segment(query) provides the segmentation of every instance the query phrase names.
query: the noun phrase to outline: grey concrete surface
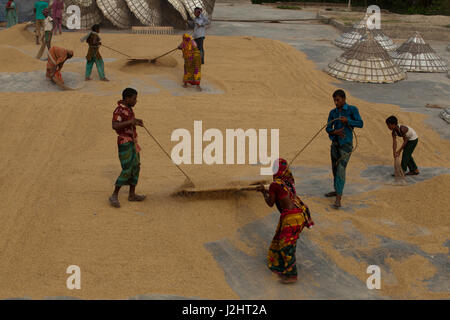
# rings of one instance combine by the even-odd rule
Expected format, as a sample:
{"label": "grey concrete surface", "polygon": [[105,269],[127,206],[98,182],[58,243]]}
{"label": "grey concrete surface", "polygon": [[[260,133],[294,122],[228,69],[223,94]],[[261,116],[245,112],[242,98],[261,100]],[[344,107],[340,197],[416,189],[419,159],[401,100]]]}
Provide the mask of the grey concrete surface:
{"label": "grey concrete surface", "polygon": [[[45,71],[35,71],[33,72],[9,73],[0,73],[0,92],[53,92],[62,91],[53,83],[45,78]],[[64,72],[64,79],[66,85],[72,88],[79,88],[84,84],[84,79],[81,75],[71,72]]]}
{"label": "grey concrete surface", "polygon": [[202,90],[200,93],[195,86],[188,85],[188,88],[183,88],[181,83],[164,76],[155,74],[150,76],[151,79],[157,82],[160,86],[169,91],[172,95],[176,96],[180,96],[200,94],[221,94],[225,93],[220,89],[216,88],[206,81],[202,79],[201,86]]}
{"label": "grey concrete surface", "polygon": [[[408,73],[408,79],[394,84],[367,84],[343,81],[331,78],[337,86],[346,90],[356,97],[375,103],[385,103],[397,105],[409,111],[422,113],[428,115],[426,122],[442,136],[450,140],[450,126],[439,117],[440,110],[433,110],[425,108],[426,104],[437,104],[443,107],[450,107],[450,80],[445,73],[426,74],[420,73]],[[316,63],[318,69],[322,70],[344,52],[331,42],[338,37],[340,32],[332,26],[319,23],[262,23],[224,22],[214,21],[207,31],[207,35],[240,36],[254,36],[282,41],[305,53],[309,59]],[[213,19],[245,19],[272,18],[277,19],[290,18],[307,19],[314,18],[316,14],[312,11],[296,10],[283,10],[245,3],[216,3]],[[446,50],[448,43],[437,41],[429,41],[430,45],[445,59],[450,60],[450,52]],[[393,39],[399,44],[404,40],[398,39]],[[207,52],[207,37],[204,44]]]}
{"label": "grey concrete surface", "polygon": [[[360,177],[365,179],[363,182],[359,181],[354,181],[351,174],[352,170],[351,165],[348,167],[347,181],[345,188],[345,194],[348,195],[360,194],[396,184],[396,179],[390,175],[394,174],[393,166],[370,166],[360,173]],[[329,188],[331,191],[333,185],[331,168],[303,167],[292,166],[291,169],[296,180],[296,186],[302,195],[310,197],[321,197]],[[420,174],[416,176],[406,176],[404,185],[410,185],[428,180],[443,174],[450,174],[450,168],[437,168],[420,167]]]}
{"label": "grey concrete surface", "polygon": [[232,244],[229,239],[224,239],[214,242],[205,244],[205,246],[212,254],[224,271],[226,280],[232,289],[238,294],[241,299],[383,299],[374,291],[368,290],[366,284],[354,276],[341,269],[313,242],[308,238],[308,230],[303,231],[297,245],[297,264],[299,281],[295,284],[287,286],[279,282],[276,275],[271,274],[266,265],[267,251],[275,231],[280,213],[274,213],[264,218],[253,222],[239,229],[236,236],[237,240],[242,241],[252,249],[253,254],[250,256]]}

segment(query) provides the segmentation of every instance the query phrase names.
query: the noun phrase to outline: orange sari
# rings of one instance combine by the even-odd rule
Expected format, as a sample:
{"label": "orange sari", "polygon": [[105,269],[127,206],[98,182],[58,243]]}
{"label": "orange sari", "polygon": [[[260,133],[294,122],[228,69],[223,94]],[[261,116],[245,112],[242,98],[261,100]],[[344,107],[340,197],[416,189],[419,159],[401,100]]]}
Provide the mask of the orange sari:
{"label": "orange sari", "polygon": [[56,80],[61,83],[64,83],[60,70],[61,71],[62,67],[59,69],[58,65],[66,61],[69,54],[73,55],[73,51],[64,48],[56,47],[51,47],[48,53],[48,57],[46,77],[54,82],[56,78]]}

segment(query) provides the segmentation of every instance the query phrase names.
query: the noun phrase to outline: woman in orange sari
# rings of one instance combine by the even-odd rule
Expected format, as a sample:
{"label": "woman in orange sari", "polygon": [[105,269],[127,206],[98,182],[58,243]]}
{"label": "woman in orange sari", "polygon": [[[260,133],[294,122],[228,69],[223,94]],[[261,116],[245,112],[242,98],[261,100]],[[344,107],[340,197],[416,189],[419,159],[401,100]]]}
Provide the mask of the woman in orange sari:
{"label": "woman in orange sari", "polygon": [[73,57],[73,51],[64,48],[52,46],[48,52],[48,57],[46,77],[56,83],[64,84],[61,73],[61,70],[66,60],[67,60]]}
{"label": "woman in orange sari", "polygon": [[183,87],[187,87],[187,84],[196,85],[198,90],[201,90],[200,84],[201,78],[201,54],[198,48],[196,43],[190,35],[184,33],[182,42],[179,46],[178,49],[182,50],[183,54],[184,61],[184,75],[183,80],[184,84]]}
{"label": "woman in orange sari", "polygon": [[275,235],[270,246],[268,254],[268,266],[271,271],[279,275],[284,283],[293,283],[297,281],[296,250],[296,244],[300,234],[304,227],[310,228],[314,223],[311,218],[309,209],[301,200],[296,193],[295,186],[295,182],[292,174],[288,168],[287,161],[281,158],[277,160],[278,166],[278,171],[273,176],[273,180],[267,192],[262,184],[257,190],[262,192],[266,202],[271,208],[275,203],[281,215]]}

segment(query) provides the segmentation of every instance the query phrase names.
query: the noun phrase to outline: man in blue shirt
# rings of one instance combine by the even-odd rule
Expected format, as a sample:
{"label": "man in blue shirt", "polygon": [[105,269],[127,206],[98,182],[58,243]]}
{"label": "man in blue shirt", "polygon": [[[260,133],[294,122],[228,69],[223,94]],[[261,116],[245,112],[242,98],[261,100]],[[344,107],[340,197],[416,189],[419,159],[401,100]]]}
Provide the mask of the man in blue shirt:
{"label": "man in blue shirt", "polygon": [[43,14],[43,10],[47,8],[48,8],[48,2],[46,1],[37,1],[34,6],[35,20],[36,18],[35,26],[36,44],[39,44],[39,40],[41,39],[41,30],[44,26],[44,23],[45,17]]}
{"label": "man in blue shirt", "polygon": [[347,165],[353,150],[353,127],[362,128],[363,126],[363,122],[358,111],[357,107],[346,104],[346,96],[344,90],[338,90],[333,93],[333,97],[336,108],[330,111],[328,119],[328,124],[326,129],[332,142],[331,147],[331,152],[332,168],[334,180],[334,187],[335,191],[325,194],[326,197],[337,197],[333,207],[337,209],[341,206],[341,202],[345,181],[345,174]]}

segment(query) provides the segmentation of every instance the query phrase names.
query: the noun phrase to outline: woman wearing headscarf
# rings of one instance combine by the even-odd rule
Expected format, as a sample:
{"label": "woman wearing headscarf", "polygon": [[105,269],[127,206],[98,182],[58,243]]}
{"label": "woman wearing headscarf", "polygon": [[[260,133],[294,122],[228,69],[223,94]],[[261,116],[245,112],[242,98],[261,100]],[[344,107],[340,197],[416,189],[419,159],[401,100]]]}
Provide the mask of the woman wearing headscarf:
{"label": "woman wearing headscarf", "polygon": [[275,204],[281,214],[277,228],[269,249],[268,256],[268,266],[271,271],[279,275],[284,283],[292,283],[297,281],[296,250],[296,244],[300,234],[304,227],[310,228],[314,223],[311,218],[309,209],[302,201],[296,193],[294,177],[288,167],[287,161],[280,158],[273,164],[278,165],[278,170],[273,176],[273,181],[270,186],[268,192],[262,184],[257,191],[261,191],[267,204],[271,207]]}
{"label": "woman wearing headscarf", "polygon": [[198,48],[196,43],[190,35],[184,33],[182,42],[179,46],[178,49],[182,50],[183,54],[184,61],[184,75],[183,79],[184,87],[187,87],[187,84],[196,85],[198,90],[201,90],[200,84],[201,78],[201,54]]}
{"label": "woman wearing headscarf", "polygon": [[18,18],[16,5],[14,1],[15,0],[9,0],[6,5],[6,17],[7,23],[6,27],[9,28],[17,24],[18,22]]}

